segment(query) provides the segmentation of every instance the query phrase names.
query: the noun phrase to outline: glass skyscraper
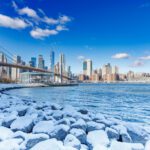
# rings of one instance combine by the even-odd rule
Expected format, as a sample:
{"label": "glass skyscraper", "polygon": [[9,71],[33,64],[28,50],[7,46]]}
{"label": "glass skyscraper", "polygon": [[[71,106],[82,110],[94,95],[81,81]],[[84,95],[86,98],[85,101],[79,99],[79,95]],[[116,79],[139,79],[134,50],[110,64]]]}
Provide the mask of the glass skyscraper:
{"label": "glass skyscraper", "polygon": [[53,73],[54,71],[55,59],[55,55],[54,51],[51,51],[50,54],[50,69]]}

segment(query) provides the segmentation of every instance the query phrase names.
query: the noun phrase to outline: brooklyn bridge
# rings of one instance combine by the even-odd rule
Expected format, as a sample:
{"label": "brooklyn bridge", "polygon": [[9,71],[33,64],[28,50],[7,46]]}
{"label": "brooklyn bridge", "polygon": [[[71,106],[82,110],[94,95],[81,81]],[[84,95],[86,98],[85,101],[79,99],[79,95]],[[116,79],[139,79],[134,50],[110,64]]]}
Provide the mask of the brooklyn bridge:
{"label": "brooklyn bridge", "polygon": [[[21,69],[19,70],[24,70],[22,74],[29,72],[27,73],[32,74],[39,76],[39,75],[42,76],[46,76],[44,75],[51,77],[53,76],[53,78],[57,78],[57,82],[61,82],[60,83],[64,81],[66,82],[68,82],[66,81],[71,82],[71,80],[74,80],[71,77],[63,73],[61,70],[61,68],[59,72],[57,72],[48,70],[35,67],[34,67],[27,65],[23,64],[19,64],[16,62],[14,60],[15,55],[10,52],[10,51],[5,48],[1,46],[0,47],[0,55],[1,53],[0,60],[0,70],[2,75],[4,68],[9,68],[10,70],[14,69],[18,70]],[[5,60],[4,58],[5,56]],[[1,79],[1,75],[0,77]]]}

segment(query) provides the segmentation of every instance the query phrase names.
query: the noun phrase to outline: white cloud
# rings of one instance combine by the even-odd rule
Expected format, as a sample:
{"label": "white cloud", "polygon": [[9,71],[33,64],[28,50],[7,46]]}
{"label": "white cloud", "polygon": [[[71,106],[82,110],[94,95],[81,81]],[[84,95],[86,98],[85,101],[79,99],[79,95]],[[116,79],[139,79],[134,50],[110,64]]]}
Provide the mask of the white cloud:
{"label": "white cloud", "polygon": [[61,16],[59,18],[60,23],[64,24],[71,21],[73,19],[68,16],[64,15]]}
{"label": "white cloud", "polygon": [[18,10],[18,13],[21,15],[27,15],[29,17],[35,18],[39,18],[39,17],[36,12],[36,11],[28,7],[24,7],[24,8]]}
{"label": "white cloud", "polygon": [[50,18],[49,19],[46,15],[43,20],[43,22],[48,23],[46,24],[54,25],[59,23],[60,22],[56,19]]}
{"label": "white cloud", "polygon": [[37,28],[33,30],[30,32],[30,34],[31,36],[36,39],[44,39],[42,38],[47,37],[53,35],[57,35],[58,33],[59,32],[55,30],[45,29]]}
{"label": "white cloud", "polygon": [[18,18],[12,18],[8,16],[1,14],[0,15],[0,25],[1,27],[5,27],[15,29],[23,29],[27,27],[28,26],[30,25],[28,24],[23,20]]}
{"label": "white cloud", "polygon": [[141,61],[135,61],[135,63],[134,61],[132,65],[131,63],[131,67],[140,67],[144,65],[145,64]]}
{"label": "white cloud", "polygon": [[58,25],[57,27],[56,25],[56,30],[59,31],[68,31],[69,29],[64,26],[60,25]]}
{"label": "white cloud", "polygon": [[77,59],[80,60],[84,60],[85,58],[85,57],[81,55],[82,56],[78,56]]}
{"label": "white cloud", "polygon": [[150,55],[146,56],[145,56],[138,58],[141,60],[150,60]]}
{"label": "white cloud", "polygon": [[113,55],[112,58],[117,59],[126,59],[130,57],[129,54],[125,53],[120,53]]}

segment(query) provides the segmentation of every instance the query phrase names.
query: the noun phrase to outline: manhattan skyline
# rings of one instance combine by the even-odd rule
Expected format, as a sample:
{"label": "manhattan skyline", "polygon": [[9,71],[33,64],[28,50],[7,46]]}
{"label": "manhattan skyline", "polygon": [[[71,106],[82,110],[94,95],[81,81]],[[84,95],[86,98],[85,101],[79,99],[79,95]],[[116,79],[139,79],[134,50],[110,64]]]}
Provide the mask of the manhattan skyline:
{"label": "manhattan skyline", "polygon": [[27,1],[15,0],[13,1],[7,0],[0,3],[0,44],[6,48],[14,54],[22,56],[23,60],[28,62],[31,57],[37,57],[39,54],[43,54],[47,66],[49,66],[49,59],[50,51],[54,50],[56,54],[56,58],[58,58],[59,53],[65,53],[67,60],[67,64],[72,65],[72,71],[76,73],[82,72],[82,61],[85,59],[93,59],[93,68],[98,68],[105,64],[109,63],[120,67],[120,72],[126,72],[130,70],[137,72],[150,72],[150,28],[149,30],[150,23],[149,19],[150,7],[150,2],[148,1],[143,2],[142,0],[133,1],[125,0],[121,2],[118,0],[111,1],[109,0],[105,2],[100,0],[100,1],[95,0],[83,1],[81,4],[79,0],[75,1],[58,1],[38,0],[35,5],[35,1]]}

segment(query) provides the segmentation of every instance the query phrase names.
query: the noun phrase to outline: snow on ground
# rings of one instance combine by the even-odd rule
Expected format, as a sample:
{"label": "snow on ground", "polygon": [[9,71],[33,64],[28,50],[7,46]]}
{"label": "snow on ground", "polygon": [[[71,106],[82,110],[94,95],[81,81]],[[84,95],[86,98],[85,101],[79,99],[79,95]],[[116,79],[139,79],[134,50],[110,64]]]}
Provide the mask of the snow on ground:
{"label": "snow on ground", "polygon": [[[0,94],[0,150],[60,150],[150,150],[150,127],[145,125],[145,126],[140,125],[137,123],[129,123],[113,118],[108,117],[101,114],[94,114],[84,109],[77,110],[71,106],[64,106],[63,108],[57,104],[52,104],[48,101],[44,102],[36,102],[35,100],[27,99],[20,97],[15,97],[4,92]],[[1,90],[3,85],[0,85]],[[5,86],[6,88],[9,86]]]}

